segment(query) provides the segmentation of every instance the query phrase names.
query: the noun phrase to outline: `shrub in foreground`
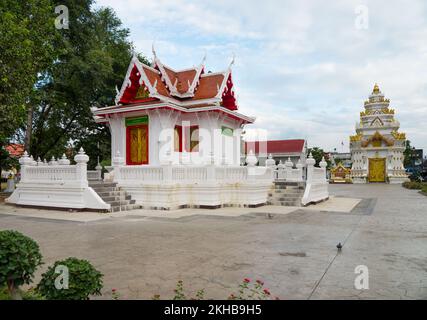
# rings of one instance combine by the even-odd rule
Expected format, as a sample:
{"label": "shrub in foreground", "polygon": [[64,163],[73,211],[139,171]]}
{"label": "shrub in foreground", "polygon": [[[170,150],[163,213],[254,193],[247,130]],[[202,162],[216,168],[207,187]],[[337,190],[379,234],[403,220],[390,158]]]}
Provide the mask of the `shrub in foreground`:
{"label": "shrub in foreground", "polygon": [[19,232],[11,230],[0,231],[0,287],[7,286],[9,295],[13,299],[22,299],[19,289],[19,286],[31,283],[34,276],[34,273],[38,266],[42,264],[42,256],[38,245],[35,241]]}
{"label": "shrub in foreground", "polygon": [[[103,286],[102,279],[103,275],[91,265],[89,261],[71,257],[64,260],[56,261],[42,276],[42,278],[36,289],[37,291],[47,299],[52,300],[88,300],[90,295],[101,295],[101,290]],[[64,269],[68,269],[68,288],[63,286],[58,286],[58,278]],[[61,279],[61,285],[65,285],[66,279]]]}

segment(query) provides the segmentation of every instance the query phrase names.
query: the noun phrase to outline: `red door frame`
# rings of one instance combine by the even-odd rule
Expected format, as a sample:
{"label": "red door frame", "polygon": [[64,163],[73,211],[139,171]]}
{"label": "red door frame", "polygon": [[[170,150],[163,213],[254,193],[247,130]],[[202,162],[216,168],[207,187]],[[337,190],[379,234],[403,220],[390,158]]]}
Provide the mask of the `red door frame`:
{"label": "red door frame", "polygon": [[[148,164],[149,162],[149,129],[148,124],[140,124],[136,125],[128,126],[126,128],[126,164],[129,165],[141,165]],[[146,133],[147,131],[146,140],[146,150],[147,158],[146,162],[137,163],[131,162],[130,151],[131,153],[130,129],[141,127],[145,127],[144,126],[146,127]]]}

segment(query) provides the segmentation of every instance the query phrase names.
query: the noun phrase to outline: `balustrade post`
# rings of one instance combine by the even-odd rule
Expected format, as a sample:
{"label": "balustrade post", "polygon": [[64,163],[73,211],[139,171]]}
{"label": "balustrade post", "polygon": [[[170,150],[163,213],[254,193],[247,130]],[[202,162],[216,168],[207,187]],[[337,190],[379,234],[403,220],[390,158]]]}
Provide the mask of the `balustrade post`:
{"label": "balustrade post", "polygon": [[303,181],[303,164],[301,163],[301,159],[299,159],[296,165],[296,167],[298,170],[298,179],[299,181]]}
{"label": "balustrade post", "polygon": [[76,179],[79,181],[80,187],[85,188],[83,187],[88,187],[87,170],[87,163],[89,160],[89,158],[83,149],[81,147],[79,151],[74,158],[74,160],[76,163]]}
{"label": "balustrade post", "polygon": [[254,180],[256,175],[256,169],[255,165],[258,163],[258,160],[252,150],[250,150],[246,158],[247,167],[248,173],[247,178],[248,176],[248,180]]}
{"label": "balustrade post", "polygon": [[19,163],[21,167],[21,176],[20,180],[23,182],[27,181],[26,180],[26,169],[29,164],[31,161],[30,156],[29,158],[28,154],[26,150],[23,155],[19,160]]}
{"label": "balustrade post", "polygon": [[316,161],[315,160],[312,155],[312,153],[310,153],[309,156],[306,161],[307,169],[307,184],[311,184],[313,180],[314,165]]}
{"label": "balustrade post", "polygon": [[98,180],[102,180],[102,167],[99,162],[98,160],[97,166],[95,168],[96,172],[97,170]]}
{"label": "balustrade post", "polygon": [[291,179],[292,177],[292,172],[293,164],[289,156],[287,160],[285,163],[286,179],[287,180]]}
{"label": "balustrade post", "polygon": [[275,175],[276,174],[275,169],[275,160],[273,158],[271,152],[268,156],[268,158],[265,163],[266,167],[271,169],[271,175],[273,178],[274,179],[276,178]]}
{"label": "balustrade post", "polygon": [[324,158],[323,156],[322,159],[319,164],[321,166],[319,167],[323,169],[323,178],[325,183],[327,182],[326,171],[327,163]]}
{"label": "balustrade post", "polygon": [[161,160],[161,165],[163,173],[163,181],[166,182],[171,182],[172,180],[172,170],[173,172],[172,162],[171,158],[170,151],[167,151],[166,156],[165,158]]}
{"label": "balustrade post", "polygon": [[58,160],[58,164],[61,165],[68,165],[70,164],[70,160],[68,159],[67,158],[65,154],[65,152],[62,156],[62,158]]}
{"label": "balustrade post", "polygon": [[121,179],[121,168],[124,164],[124,159],[121,155],[119,150],[117,150],[116,155],[113,159],[114,177],[114,182],[119,182]]}
{"label": "balustrade post", "polygon": [[207,166],[207,179],[209,182],[213,182],[216,180],[216,176],[215,161],[214,155],[213,151],[210,151],[209,155],[208,159],[209,158]]}

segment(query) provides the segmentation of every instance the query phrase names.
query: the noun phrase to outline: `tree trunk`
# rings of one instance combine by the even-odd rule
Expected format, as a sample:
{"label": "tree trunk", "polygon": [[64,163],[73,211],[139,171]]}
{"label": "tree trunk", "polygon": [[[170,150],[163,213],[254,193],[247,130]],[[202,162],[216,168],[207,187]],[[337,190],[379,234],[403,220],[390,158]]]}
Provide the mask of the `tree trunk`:
{"label": "tree trunk", "polygon": [[30,105],[27,110],[27,121],[26,125],[25,144],[25,150],[30,153],[31,140],[32,132],[33,111],[33,107]]}
{"label": "tree trunk", "polygon": [[13,280],[9,280],[7,281],[8,289],[9,293],[12,300],[22,300],[22,296],[21,296],[20,292],[17,287],[14,286]]}

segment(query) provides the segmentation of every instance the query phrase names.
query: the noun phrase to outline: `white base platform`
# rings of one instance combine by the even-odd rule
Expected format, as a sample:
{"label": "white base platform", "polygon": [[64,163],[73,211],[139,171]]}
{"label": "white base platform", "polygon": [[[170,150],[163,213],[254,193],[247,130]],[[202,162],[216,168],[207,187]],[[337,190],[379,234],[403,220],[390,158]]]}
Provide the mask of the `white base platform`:
{"label": "white base platform", "polygon": [[99,196],[91,187],[71,186],[65,186],[61,183],[45,185],[44,184],[26,183],[19,183],[17,187],[10,197],[5,200],[8,203],[19,205],[49,207],[78,209],[89,209],[108,210],[110,209],[110,205],[104,202]]}
{"label": "white base platform", "polygon": [[262,182],[259,181],[251,183],[225,183],[221,184],[217,183],[208,183],[178,184],[174,183],[166,184],[129,184],[119,183],[119,186],[129,194],[136,203],[141,205],[145,208],[171,209],[176,209],[184,206],[193,207],[208,207],[231,206],[255,206],[265,204],[268,199],[268,193],[272,185],[272,181]]}

